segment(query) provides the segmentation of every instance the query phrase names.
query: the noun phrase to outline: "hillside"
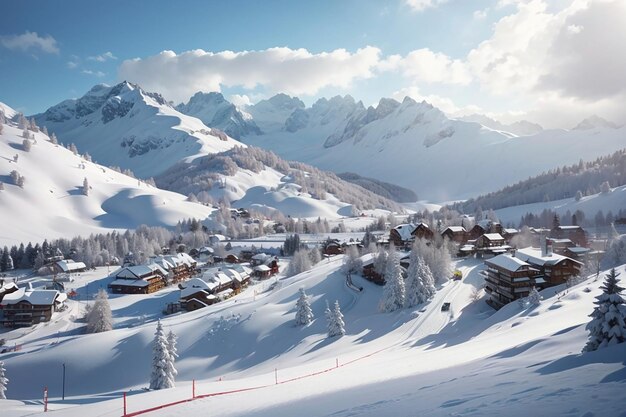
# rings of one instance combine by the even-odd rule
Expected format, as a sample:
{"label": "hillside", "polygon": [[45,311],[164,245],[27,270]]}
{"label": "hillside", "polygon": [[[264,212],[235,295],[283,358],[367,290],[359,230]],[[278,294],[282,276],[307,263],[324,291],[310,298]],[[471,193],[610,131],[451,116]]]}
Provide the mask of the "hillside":
{"label": "hillside", "polygon": [[[45,238],[68,237],[118,229],[134,228],[141,224],[167,226],[174,226],[179,220],[192,217],[203,218],[210,214],[212,209],[201,205],[187,202],[185,196],[172,192],[162,190],[87,160],[60,145],[53,144],[42,132],[32,132],[30,152],[26,152],[23,143],[22,132],[13,121],[3,125],[3,130],[0,136],[0,180],[5,186],[0,192],[0,217],[6,219],[0,229],[0,246],[32,241],[41,241]],[[23,187],[16,186],[9,173],[15,170],[25,178]],[[83,195],[83,182],[86,177],[89,187],[88,196]],[[7,105],[0,104],[6,115],[14,113]],[[14,163],[15,154],[19,159]]]}
{"label": "hillside", "polygon": [[397,202],[406,203],[416,202],[418,198],[417,194],[411,190],[389,183],[377,180],[373,178],[364,177],[354,173],[341,173],[336,176],[346,181],[356,184],[377,194]]}
{"label": "hillside", "polygon": [[452,207],[466,213],[472,213],[479,207],[486,209],[497,209],[535,203],[560,200],[573,197],[579,192],[583,195],[591,195],[600,192],[604,182],[608,182],[610,186],[615,187],[626,185],[626,150],[622,149],[610,155],[600,157],[594,160],[583,162],[582,158],[578,163],[568,166],[559,167],[503,188],[497,191],[476,197],[453,205]]}
{"label": "hillside", "polygon": [[[379,313],[377,306],[383,289],[356,276],[356,283],[366,288],[360,294],[346,287],[340,270],[342,256],[320,263],[311,271],[289,278],[280,277],[275,285],[258,284],[229,300],[197,311],[162,318],[164,326],[178,334],[177,389],[144,393],[150,370],[150,348],[156,321],[164,304],[177,298],[178,290],[167,290],[147,296],[110,296],[116,329],[105,333],[85,335],[75,317],[80,314],[81,304],[75,301],[48,326],[38,326],[28,333],[17,331],[7,333],[10,343],[22,344],[22,352],[3,356],[11,382],[8,393],[13,400],[40,399],[40,385],[50,386],[51,409],[66,417],[89,415],[116,415],[122,411],[121,392],[132,389],[128,400],[129,412],[191,397],[191,379],[196,379],[196,395],[257,387],[249,391],[221,395],[181,404],[150,413],[156,416],[200,415],[210,406],[212,413],[228,416],[271,415],[337,416],[360,415],[495,415],[562,415],[564,404],[577,415],[619,415],[623,410],[625,344],[584,355],[579,353],[586,340],[585,326],[601,282],[591,280],[570,289],[554,288],[541,292],[544,299],[540,306],[522,309],[515,303],[495,313],[482,302],[475,304],[469,299],[473,289],[481,284],[481,264],[469,259],[456,265],[464,272],[464,281],[447,283],[427,305],[390,314]],[[328,340],[323,312],[327,301],[338,300],[345,317],[347,335]],[[300,287],[307,288],[316,320],[308,327],[293,326],[295,301]],[[13,401],[5,406],[9,416],[42,415],[40,406]],[[102,286],[102,270],[85,274],[76,284],[79,294],[84,294],[88,280]],[[65,402],[60,402],[60,369],[49,364],[66,363],[69,376]],[[440,312],[443,302],[452,302],[451,313]],[[323,370],[328,371],[298,379]]]}
{"label": "hillside", "polygon": [[392,99],[383,99],[375,106],[366,107],[349,96],[319,100],[310,107],[306,107],[300,100],[283,94],[244,108],[264,134],[243,136],[242,141],[248,144],[272,150],[285,159],[302,161],[323,169],[339,172],[350,172],[399,185],[412,190],[424,199],[439,202],[469,198],[495,190],[560,165],[577,163],[581,156],[588,160],[623,148],[623,139],[626,128],[613,129],[602,125],[594,125],[588,130],[544,130],[532,125],[516,126],[528,136],[518,136],[510,132],[489,128],[475,122],[449,119],[438,109],[425,102],[419,103],[407,97],[401,103]]}
{"label": "hillside", "polygon": [[60,142],[67,144],[74,143],[81,152],[88,152],[97,161],[108,166],[118,166],[124,169],[130,169],[141,178],[152,177],[162,172],[180,160],[190,160],[200,155],[221,152],[241,144],[218,130],[207,127],[198,119],[184,115],[173,108],[158,94],[146,92],[136,85],[126,82],[113,86],[97,85],[79,99],[67,100],[50,108],[44,113],[33,116],[38,124],[56,134]]}

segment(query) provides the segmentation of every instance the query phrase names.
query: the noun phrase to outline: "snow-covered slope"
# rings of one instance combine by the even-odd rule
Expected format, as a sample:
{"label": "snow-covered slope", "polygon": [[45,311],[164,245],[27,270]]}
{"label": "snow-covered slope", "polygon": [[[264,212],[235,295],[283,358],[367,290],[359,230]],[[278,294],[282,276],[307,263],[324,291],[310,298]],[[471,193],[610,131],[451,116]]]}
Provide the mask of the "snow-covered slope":
{"label": "snow-covered slope", "polygon": [[[150,344],[162,306],[178,297],[176,288],[145,296],[111,296],[116,330],[87,336],[73,317],[80,314],[80,303],[70,301],[70,310],[57,315],[50,325],[40,325],[26,334],[21,331],[9,332],[10,343],[22,344],[22,351],[3,356],[10,381],[8,396],[14,399],[39,399],[42,385],[50,387],[51,409],[66,417],[89,415],[121,415],[121,392],[133,388],[128,400],[129,412],[191,397],[191,380],[195,378],[195,395],[222,392],[217,396],[169,407],[149,414],[156,416],[203,415],[209,407],[212,414],[228,416],[273,415],[277,416],[422,415],[523,416],[532,413],[538,415],[619,415],[623,410],[625,345],[613,346],[602,351],[581,355],[587,334],[584,329],[602,281],[589,281],[569,289],[553,288],[541,292],[544,299],[540,306],[521,309],[516,302],[494,313],[484,302],[472,303],[470,295],[482,282],[477,260],[463,260],[456,266],[464,272],[464,281],[447,283],[427,305],[390,314],[379,313],[377,305],[383,289],[354,275],[354,282],[365,289],[358,293],[346,286],[339,256],[319,264],[311,271],[289,278],[280,278],[275,285],[257,284],[236,297],[198,311],[162,318],[163,325],[178,334],[178,388],[142,394],[150,373]],[[326,338],[325,302],[338,300],[345,318],[347,334],[341,338]],[[315,320],[309,327],[294,327],[295,304],[300,287],[304,287],[311,298]],[[41,414],[41,408],[10,402],[1,405],[10,416]],[[65,402],[59,401],[61,363],[67,364],[68,382]],[[440,311],[443,302],[451,302],[451,313]],[[85,282],[76,289],[84,295]],[[107,280],[98,280],[95,285],[105,285]],[[102,271],[87,276],[102,276]]]}
{"label": "snow-covered slope", "polygon": [[593,115],[583,120],[572,129],[576,130],[580,130],[603,129],[617,129],[620,127],[612,122],[602,118],[596,115]]}
{"label": "snow-covered slope", "polygon": [[520,121],[509,124],[504,124],[487,116],[480,114],[473,114],[467,116],[459,117],[458,119],[463,121],[479,123],[488,128],[505,132],[509,132],[517,136],[527,136],[537,134],[543,130],[542,126],[525,120]]}
{"label": "snow-covered slope", "polygon": [[562,217],[568,212],[572,214],[579,210],[585,213],[586,218],[591,219],[601,210],[605,215],[610,211],[616,214],[622,209],[626,208],[626,186],[613,188],[609,193],[599,193],[583,197],[578,201],[573,198],[564,199],[555,201],[528,204],[504,208],[496,210],[496,213],[501,222],[517,224],[520,220],[522,216],[528,213],[539,214],[546,209],[552,210]]}
{"label": "snow-covered slope", "polygon": [[[24,151],[22,132],[14,123],[3,125],[3,131],[0,135],[0,182],[4,183],[4,190],[0,190],[0,217],[4,219],[0,228],[0,246],[32,241],[40,241],[45,238],[70,237],[115,229],[134,228],[140,224],[172,226],[184,218],[205,218],[212,210],[205,206],[188,202],[185,197],[179,194],[162,190],[84,159],[61,146],[53,144],[44,134],[31,132],[34,136],[30,151]],[[15,170],[26,179],[23,188],[14,185],[9,173]],[[90,188],[88,196],[83,195],[83,182],[86,177]],[[11,109],[1,103],[2,109]],[[19,159],[14,163],[15,154]]]}
{"label": "snow-covered slope", "polygon": [[131,170],[141,178],[155,176],[180,160],[190,160],[199,155],[224,151],[241,144],[218,130],[209,128],[196,118],[184,115],[173,108],[158,94],[145,92],[139,86],[126,82],[113,86],[97,85],[81,98],[68,100],[50,108],[44,113],[33,116],[39,126],[45,126],[57,135],[60,141],[66,144],[75,143],[81,152],[88,152],[97,161],[108,166],[117,166]]}
{"label": "snow-covered slope", "polygon": [[408,97],[401,103],[391,99],[382,99],[377,106],[366,107],[348,96],[321,99],[308,109],[297,99],[282,94],[245,108],[264,133],[241,138],[245,143],[272,150],[286,159],[302,161],[324,169],[340,172],[348,171],[397,184],[413,190],[422,198],[434,201],[458,200],[489,192],[560,165],[575,163],[581,158],[588,160],[623,148],[626,129],[594,124],[591,129],[559,130],[541,130],[539,126],[522,123],[507,128],[525,136],[519,136],[506,130],[486,127],[480,123],[449,119],[438,109],[425,102],[418,103]]}
{"label": "snow-covered slope", "polygon": [[201,120],[205,125],[222,130],[232,138],[239,139],[243,136],[261,134],[261,131],[252,119],[250,115],[240,110],[236,106],[224,99],[223,94],[215,92],[207,93],[198,92],[190,98],[189,102],[185,104],[180,104],[175,108],[182,113],[195,117]]}

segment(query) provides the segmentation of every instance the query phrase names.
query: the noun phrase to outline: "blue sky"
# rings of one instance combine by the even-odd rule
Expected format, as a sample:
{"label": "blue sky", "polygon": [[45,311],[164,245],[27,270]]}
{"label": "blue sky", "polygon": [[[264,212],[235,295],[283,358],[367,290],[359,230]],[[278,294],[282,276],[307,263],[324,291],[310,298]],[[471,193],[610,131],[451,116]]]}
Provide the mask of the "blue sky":
{"label": "blue sky", "polygon": [[[573,16],[591,9],[590,4],[576,10],[569,0],[423,0],[247,1],[68,1],[4,1],[0,21],[0,100],[28,114],[38,112],[67,98],[80,96],[96,83],[111,84],[131,76],[140,84],[167,91],[166,98],[180,102],[193,88],[219,89],[227,96],[244,95],[253,102],[276,93],[277,87],[286,88],[309,104],[322,95],[350,94],[368,105],[385,96],[401,97],[406,94],[431,101],[448,112],[477,110],[492,114],[501,113],[530,115],[542,106],[585,100],[589,109],[588,98],[566,91],[573,86],[550,85],[542,97],[536,95],[537,86],[545,77],[540,70],[547,65],[545,56],[535,57],[534,66],[518,63],[526,58],[524,48],[533,47],[530,36],[521,47],[506,38],[519,26],[538,27],[535,37],[542,36],[541,30],[554,32],[552,25],[566,12]],[[251,66],[270,65],[257,81],[248,77],[229,79],[229,73],[220,74],[223,84],[196,82],[179,90],[178,86],[202,75],[209,78],[223,62],[186,56],[185,63],[179,62],[186,52],[197,49],[212,53],[224,51],[265,51],[277,47],[289,48],[278,57],[259,54],[258,63],[250,57],[239,60]],[[276,64],[272,59],[298,61],[295,51],[303,47],[309,54],[310,71],[320,74],[309,89],[295,71],[289,84],[270,79]],[[356,61],[360,49],[373,46],[378,52],[353,73],[340,65],[357,66],[351,59],[326,59],[322,55],[342,48]],[[173,80],[160,79],[155,63],[168,65],[180,77]],[[592,104],[614,117],[622,114],[597,100]],[[172,50],[176,56],[157,61],[149,59],[166,50]],[[120,70],[125,60],[140,58],[132,67]],[[240,71],[231,63],[219,68],[227,72]],[[507,93],[507,84],[523,90]],[[341,80],[332,82],[335,72],[342,72]],[[500,63],[512,56],[517,58],[506,65]],[[511,62],[525,70],[516,72]]]}

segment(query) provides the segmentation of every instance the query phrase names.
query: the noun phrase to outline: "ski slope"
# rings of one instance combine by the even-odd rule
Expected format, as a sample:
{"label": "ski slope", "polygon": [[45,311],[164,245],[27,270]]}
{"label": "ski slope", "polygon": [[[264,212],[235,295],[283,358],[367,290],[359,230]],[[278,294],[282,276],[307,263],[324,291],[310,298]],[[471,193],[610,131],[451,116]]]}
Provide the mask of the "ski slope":
{"label": "ski slope", "polygon": [[[165,317],[162,323],[179,335],[177,389],[144,393],[150,370],[150,346],[156,321],[165,302],[176,298],[176,289],[145,296],[111,296],[111,301],[117,329],[104,334],[84,335],[67,314],[49,326],[41,325],[25,336],[19,330],[7,335],[23,345],[22,353],[3,355],[11,383],[8,396],[29,401],[0,403],[4,416],[44,415],[31,401],[40,398],[42,385],[50,386],[51,414],[71,417],[87,415],[120,416],[122,408],[121,393],[129,390],[129,412],[191,397],[191,381],[196,379],[196,395],[259,387],[263,388],[201,399],[146,414],[157,416],[181,416],[213,414],[223,416],[275,415],[279,416],[422,415],[550,415],[619,415],[623,410],[625,346],[621,345],[600,352],[578,355],[586,340],[585,325],[601,283],[592,279],[568,290],[556,287],[542,292],[544,300],[539,307],[522,309],[515,303],[495,312],[482,302],[472,303],[469,298],[474,288],[482,283],[481,264],[471,259],[456,263],[465,274],[462,282],[447,282],[427,305],[387,314],[377,312],[382,288],[355,276],[353,280],[365,290],[359,294],[346,286],[339,256],[319,264],[312,270],[290,278],[282,277],[252,286],[234,298],[194,312]],[[323,311],[326,301],[338,300],[345,317],[347,336],[327,339]],[[304,329],[293,325],[298,288],[304,287],[311,298],[315,321]],[[59,369],[62,362],[69,363],[69,377],[82,383],[68,385],[66,400],[60,402]],[[443,302],[452,303],[451,313],[440,312]],[[290,381],[323,370],[328,372]]]}

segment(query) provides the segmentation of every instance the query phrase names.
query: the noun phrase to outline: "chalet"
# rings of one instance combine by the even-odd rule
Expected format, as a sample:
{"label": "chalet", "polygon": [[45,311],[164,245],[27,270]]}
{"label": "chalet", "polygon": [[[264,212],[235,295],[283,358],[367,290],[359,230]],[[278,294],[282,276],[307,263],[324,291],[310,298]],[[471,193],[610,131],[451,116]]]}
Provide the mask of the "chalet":
{"label": "chalet", "polygon": [[261,280],[271,277],[272,273],[272,271],[270,267],[266,265],[258,265],[253,268],[253,276]]}
{"label": "chalet", "polygon": [[486,248],[501,247],[505,245],[505,240],[500,234],[496,233],[486,233],[476,239],[475,247],[479,249]]}
{"label": "chalet", "polygon": [[[258,266],[267,266],[270,270],[270,276],[277,274],[279,272],[278,257],[274,256],[263,253],[260,253],[252,257],[251,262],[251,266],[254,266],[253,271],[257,272],[252,274],[256,276],[258,275],[258,271],[255,268]],[[262,275],[265,273],[264,271]]]}
{"label": "chalet", "polygon": [[558,226],[550,231],[550,237],[558,239],[569,239],[577,245],[585,248],[588,244],[586,233],[584,229],[580,226]]}
{"label": "chalet", "polygon": [[398,247],[403,247],[410,246],[415,239],[420,239],[433,240],[434,234],[427,224],[421,222],[416,225],[412,224],[401,224],[391,229],[389,235],[389,241]]}
{"label": "chalet", "polygon": [[587,257],[587,255],[592,254],[592,249],[583,247],[577,246],[566,247],[563,255],[565,256],[576,260],[581,261]]}
{"label": "chalet", "polygon": [[169,283],[176,283],[191,278],[196,273],[197,263],[191,256],[183,252],[175,255],[171,255],[159,256],[151,258],[151,263],[155,264],[162,268],[167,274],[167,279]]}
{"label": "chalet", "polygon": [[222,242],[226,241],[227,239],[224,235],[220,234],[211,234],[213,235],[209,235],[208,240],[209,238],[209,243],[212,247],[213,246],[220,244]]}
{"label": "chalet", "polygon": [[18,291],[19,289],[17,285],[14,281],[5,281],[5,279],[0,279],[0,302],[2,301],[3,297],[14,292]]}
{"label": "chalet", "polygon": [[[571,277],[579,275],[582,263],[573,259],[551,252],[548,245],[544,245],[544,249],[534,248],[531,247],[517,250],[515,256],[529,263],[540,270],[542,277],[538,278],[537,286],[546,287],[563,284]],[[543,278],[543,282],[539,279]]]}
{"label": "chalet", "polygon": [[547,244],[551,246],[553,252],[561,255],[565,255],[566,249],[570,247],[574,247],[577,245],[569,239],[546,238]]}
{"label": "chalet", "polygon": [[502,235],[503,233],[503,229],[501,224],[487,219],[479,220],[468,233],[468,240],[474,240],[483,235],[489,233],[496,233]]}
{"label": "chalet", "polygon": [[226,255],[225,262],[233,264],[236,264],[240,262],[240,261],[239,257],[233,254]]}
{"label": "chalet", "polygon": [[240,276],[245,280],[250,278],[252,274],[252,269],[244,265],[240,264],[236,264],[231,267],[231,269],[239,273]]}
{"label": "chalet", "polygon": [[33,290],[25,288],[21,288],[15,291],[4,295],[0,305],[3,313],[2,318],[2,322],[5,327],[14,327],[31,326],[43,322],[49,322],[53,313],[60,310],[63,306],[67,298],[67,294],[54,290]]}
{"label": "chalet", "polygon": [[62,260],[54,262],[54,269],[55,273],[69,273],[67,274],[82,272],[86,271],[87,269],[86,265],[82,262],[76,262],[71,259],[66,259]]}
{"label": "chalet", "polygon": [[441,233],[442,238],[447,238],[451,241],[458,243],[464,243],[467,239],[467,232],[463,226],[447,226]]}
{"label": "chalet", "polygon": [[202,279],[198,278],[193,278],[183,284],[179,284],[179,288],[181,288],[180,300],[181,308],[191,311],[199,309],[210,305],[216,302],[217,298],[214,294],[217,284],[213,283],[208,283]]}
{"label": "chalet", "polygon": [[512,238],[518,235],[519,234],[519,230],[512,228],[504,228],[502,234],[502,235],[507,243],[510,243]]}
{"label": "chalet", "polygon": [[339,240],[337,239],[332,239],[328,238],[324,243],[322,249],[322,253],[325,255],[335,255],[342,254],[343,252],[343,248]]}
{"label": "chalet", "polygon": [[250,280],[250,275],[246,276],[242,275],[237,271],[233,269],[226,269],[225,272],[233,281],[233,288],[236,294],[238,293],[249,284]]}
{"label": "chalet", "polygon": [[134,294],[146,294],[158,291],[166,286],[167,280],[167,272],[157,264],[150,264],[148,265],[139,265],[124,267],[119,269],[111,274],[113,280],[108,286],[113,293]]}
{"label": "chalet", "polygon": [[[366,279],[378,285],[384,285],[386,281],[385,280],[384,274],[378,273],[375,268],[375,254],[370,253],[365,255],[361,257],[362,267],[362,276]],[[407,269],[409,268],[410,262],[409,263],[410,254],[401,252],[396,252],[396,256],[397,256],[400,264],[403,277],[406,278],[407,276]]]}
{"label": "chalet", "polygon": [[491,297],[486,301],[493,307],[497,309],[519,298],[527,297],[532,287],[536,285],[535,279],[539,276],[540,271],[529,263],[509,254],[502,254],[485,261],[486,269],[484,274],[486,283],[485,290]]}

